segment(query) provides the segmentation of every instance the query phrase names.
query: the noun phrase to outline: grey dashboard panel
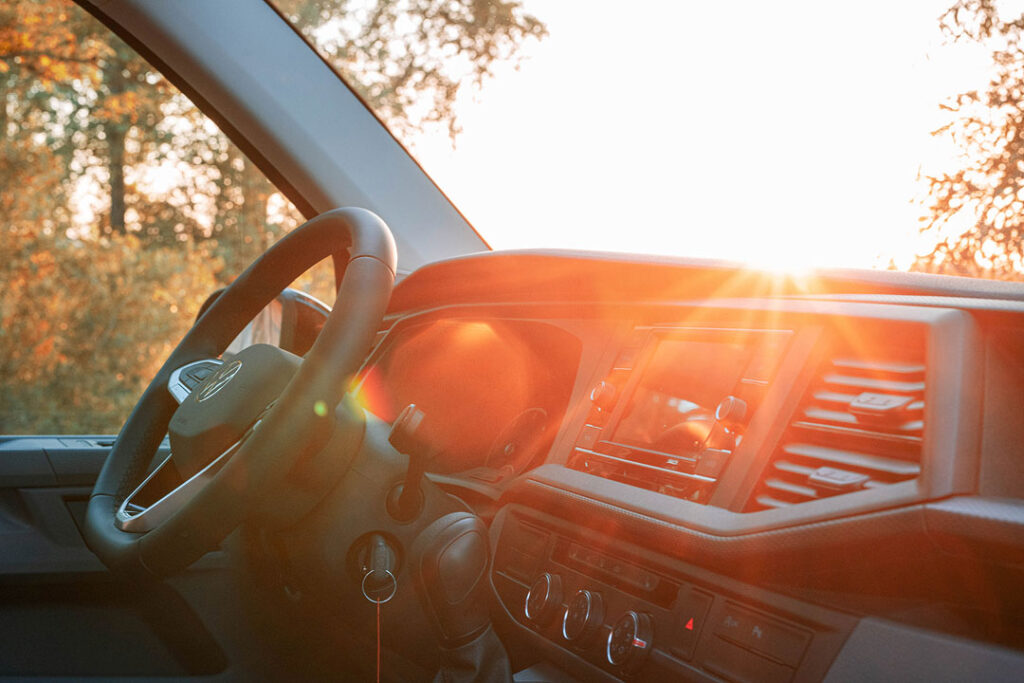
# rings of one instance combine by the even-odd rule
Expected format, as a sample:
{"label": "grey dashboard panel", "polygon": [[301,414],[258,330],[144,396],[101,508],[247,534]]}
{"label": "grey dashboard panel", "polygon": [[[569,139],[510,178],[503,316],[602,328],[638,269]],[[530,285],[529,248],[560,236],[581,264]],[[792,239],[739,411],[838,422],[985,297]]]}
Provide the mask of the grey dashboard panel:
{"label": "grey dashboard panel", "polygon": [[[804,294],[792,284],[718,264],[581,254],[531,253],[491,254],[428,266],[398,287],[389,322],[419,317],[484,316],[572,320],[585,350],[573,394],[578,399],[619,366],[615,359],[638,324],[658,328],[693,325],[693,310],[709,312],[705,319],[724,322],[755,312],[827,326],[868,323],[893,334],[912,328],[929,331],[919,347],[928,372],[922,474],[917,479],[777,509],[751,512],[741,503],[753,488],[743,482],[734,495],[702,504],[572,469],[570,457],[587,424],[587,407],[569,413],[546,463],[489,496],[502,512],[520,510],[536,519],[553,519],[601,553],[623,554],[639,545],[651,568],[681,562],[712,573],[703,587],[708,591],[718,581],[739,581],[752,589],[758,609],[798,624],[801,607],[773,612],[782,602],[770,590],[812,608],[823,608],[864,620],[833,670],[835,678],[928,680],[934,671],[914,651],[892,656],[899,667],[887,671],[884,661],[858,670],[857,657],[870,657],[870,640],[895,629],[893,641],[927,656],[934,643],[954,643],[965,659],[947,678],[975,678],[1019,663],[1020,634],[1015,617],[1022,559],[1019,457],[1023,429],[1015,415],[1024,382],[1020,361],[1024,291],[1019,285],[881,273],[829,272]],[[557,661],[575,651],[548,628],[522,622],[522,600],[532,579],[528,571],[514,580],[495,576],[495,589],[506,594],[512,631]],[[677,670],[697,681],[709,671],[729,678],[729,672],[677,662],[672,654],[654,652],[658,667]],[[569,570],[552,554],[543,571],[560,571],[574,589],[582,579],[600,584],[602,577]],[[740,468],[756,479],[773,445],[765,440]],[[796,366],[812,363],[813,342],[797,353]],[[775,421],[789,422],[792,404],[776,405]],[[499,565],[510,551],[499,545]]]}
{"label": "grey dashboard panel", "polygon": [[204,108],[268,174],[306,212],[315,214],[341,206],[362,206],[379,214],[395,234],[403,273],[434,260],[488,249],[485,243],[414,160],[335,73],[266,2],[191,0],[171,3],[160,0],[99,1],[82,3],[126,34],[136,48]]}
{"label": "grey dashboard panel", "polygon": [[995,498],[979,496],[959,496],[927,504],[925,512],[925,519],[930,535],[940,547],[950,554],[961,555],[977,555],[993,561],[1010,565],[1024,565],[1024,501],[1019,498]]}
{"label": "grey dashboard panel", "polygon": [[830,683],[891,680],[896,681],[918,681],[931,683],[973,681],[1007,682],[1024,680],[1024,655],[1011,650],[934,633],[874,618],[865,618],[860,621],[834,662],[825,680]]}
{"label": "grey dashboard panel", "polygon": [[[634,514],[718,537],[729,537],[906,506],[930,499],[973,491],[978,464],[983,349],[974,320],[966,312],[950,309],[851,302],[746,299],[660,304],[646,302],[609,310],[608,306],[548,304],[490,305],[475,304],[443,306],[426,312],[416,311],[391,322],[392,333],[408,321],[449,317],[538,318],[560,325],[571,313],[578,317],[570,329],[583,340],[585,349],[600,349],[604,354],[587,353],[573,392],[579,402],[596,382],[613,371],[615,355],[641,319],[661,330],[669,330],[676,324],[695,328],[733,319],[794,330],[827,325],[869,325],[891,330],[914,329],[926,334],[928,381],[922,475],[914,480],[815,501],[788,508],[743,514],[740,510],[762,470],[767,452],[774,447],[770,429],[760,442],[752,435],[737,451],[718,483],[733,490],[724,505],[713,498],[710,506],[641,489],[564,468],[587,418],[585,410],[569,411],[545,467],[532,471],[518,488],[531,495],[573,499],[574,507],[607,505],[624,514]],[[794,344],[784,363],[800,370],[811,365],[814,348]],[[755,422],[788,423],[793,400],[779,413],[755,415]],[[798,394],[803,390],[788,376],[777,383],[781,395]],[[617,331],[609,334],[609,316],[615,316]]]}

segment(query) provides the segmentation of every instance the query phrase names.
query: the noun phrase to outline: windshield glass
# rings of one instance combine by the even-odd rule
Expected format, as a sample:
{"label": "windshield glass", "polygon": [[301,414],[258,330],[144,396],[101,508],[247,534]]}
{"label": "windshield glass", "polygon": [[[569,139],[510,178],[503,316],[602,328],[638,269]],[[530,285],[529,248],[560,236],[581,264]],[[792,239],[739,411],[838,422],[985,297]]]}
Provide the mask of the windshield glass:
{"label": "windshield glass", "polygon": [[557,0],[278,0],[276,4],[371,107],[494,248],[564,247],[719,258],[778,268],[837,266],[907,269],[1020,280],[1024,208],[1024,120],[1019,99],[1024,90],[1021,3],[938,0],[851,3],[791,2],[668,3],[651,0],[623,3]]}

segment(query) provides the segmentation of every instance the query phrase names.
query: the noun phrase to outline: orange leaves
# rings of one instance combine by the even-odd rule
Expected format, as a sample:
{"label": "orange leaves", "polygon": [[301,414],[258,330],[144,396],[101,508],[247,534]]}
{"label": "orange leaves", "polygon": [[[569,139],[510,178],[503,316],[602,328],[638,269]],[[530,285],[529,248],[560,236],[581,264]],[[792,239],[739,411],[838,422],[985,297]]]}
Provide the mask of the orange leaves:
{"label": "orange leaves", "polygon": [[34,347],[32,354],[33,357],[37,362],[44,359],[48,356],[52,354],[54,348],[55,338],[51,336],[46,338]]}
{"label": "orange leaves", "polygon": [[0,259],[0,331],[0,376],[4,379],[0,400],[0,422],[7,433],[56,431],[77,432],[116,432],[139,394],[177,340],[183,335],[202,301],[216,286],[211,269],[217,262],[204,247],[187,244],[164,248],[144,247],[136,237],[115,235],[100,241],[75,241],[59,236],[48,236],[38,232],[12,239],[3,231],[5,259]]}
{"label": "orange leaves", "polygon": [[97,35],[96,24],[81,10],[72,6],[67,0],[17,0],[0,11],[0,71],[7,73],[14,69],[21,69],[36,76],[44,88],[51,90],[58,84],[69,86],[76,80],[94,84],[98,81],[97,59],[110,53],[109,48]]}
{"label": "orange leaves", "polygon": [[[277,236],[298,222],[300,215],[200,112],[126,45],[68,0],[17,0],[0,4],[0,62],[6,105],[0,112],[4,142],[0,149],[0,273],[0,432],[116,432],[146,383],[189,326],[203,299],[218,286],[217,274],[236,273]],[[106,213],[114,203],[109,169],[119,164],[126,173],[120,199],[128,211],[128,234],[105,234]],[[175,174],[157,198],[143,171],[166,163]],[[308,279],[328,297],[334,286],[329,264]]]}
{"label": "orange leaves", "polygon": [[126,121],[134,124],[138,122],[138,111],[140,104],[140,95],[135,90],[107,96],[103,101],[102,105],[93,110],[93,117],[99,120],[108,121]]}
{"label": "orange leaves", "polygon": [[41,270],[45,267],[49,267],[50,270],[54,266],[55,260],[52,253],[48,251],[39,251],[29,255],[29,262],[35,266],[35,270]]}

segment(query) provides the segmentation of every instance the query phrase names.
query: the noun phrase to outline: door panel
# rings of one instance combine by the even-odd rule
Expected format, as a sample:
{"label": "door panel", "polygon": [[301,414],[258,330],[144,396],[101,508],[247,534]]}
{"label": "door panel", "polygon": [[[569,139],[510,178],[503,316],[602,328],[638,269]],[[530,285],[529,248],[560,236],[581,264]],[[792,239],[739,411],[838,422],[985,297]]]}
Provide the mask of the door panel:
{"label": "door panel", "polygon": [[[10,676],[55,676],[78,680],[86,676],[183,677],[217,674],[232,679],[228,658],[219,643],[225,639],[210,634],[201,607],[216,602],[211,596],[224,594],[225,571],[208,571],[224,567],[223,552],[211,553],[182,578],[198,597],[187,601],[170,583],[128,583],[110,574],[86,546],[81,531],[89,493],[115,438],[107,436],[60,437],[54,436],[0,437],[0,680]],[[154,460],[159,462],[169,451],[165,444]]]}
{"label": "door panel", "polygon": [[0,574],[39,574],[104,571],[103,566],[87,548],[81,534],[81,521],[91,488],[113,441],[112,437],[45,437],[0,437]]}

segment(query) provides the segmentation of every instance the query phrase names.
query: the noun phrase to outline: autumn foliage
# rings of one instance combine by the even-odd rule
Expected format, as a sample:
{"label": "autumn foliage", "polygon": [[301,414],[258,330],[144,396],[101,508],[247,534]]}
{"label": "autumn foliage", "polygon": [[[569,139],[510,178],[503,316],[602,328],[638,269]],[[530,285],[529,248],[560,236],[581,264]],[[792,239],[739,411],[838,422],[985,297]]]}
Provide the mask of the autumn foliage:
{"label": "autumn foliage", "polygon": [[941,105],[949,121],[932,134],[950,139],[960,152],[957,166],[923,178],[928,187],[920,229],[936,238],[936,248],[916,261],[915,269],[939,273],[1024,281],[1024,14],[1005,16],[994,0],[957,0],[939,19],[940,27],[949,41],[982,45],[991,50],[992,70],[989,82],[974,90],[953,95]]}
{"label": "autumn foliage", "polygon": [[[276,219],[268,214],[267,203],[275,191],[239,152],[176,90],[124,44],[76,6],[57,0],[25,0],[0,7],[0,87],[4,96],[0,114],[0,232],[2,241],[0,317],[0,433],[115,433],[143,388],[187,329],[204,298],[300,218],[282,198]],[[170,170],[171,182],[147,182],[145,173],[156,167]],[[202,193],[187,192],[199,176],[211,183]]]}
{"label": "autumn foliage", "polygon": [[[18,0],[0,5],[0,353],[0,433],[115,433],[160,364],[190,325],[202,301],[303,218],[226,136],[166,79],[91,16],[67,0]],[[395,130],[404,131],[435,124],[452,136],[458,129],[452,104],[462,82],[481,84],[495,62],[511,58],[520,40],[544,36],[544,26],[511,0],[380,0],[371,4],[332,0],[311,3],[283,0],[280,7],[303,31],[328,26],[337,31],[320,48]],[[305,276],[300,285],[330,304],[334,275],[325,264]],[[401,59],[400,72],[382,60]]]}

